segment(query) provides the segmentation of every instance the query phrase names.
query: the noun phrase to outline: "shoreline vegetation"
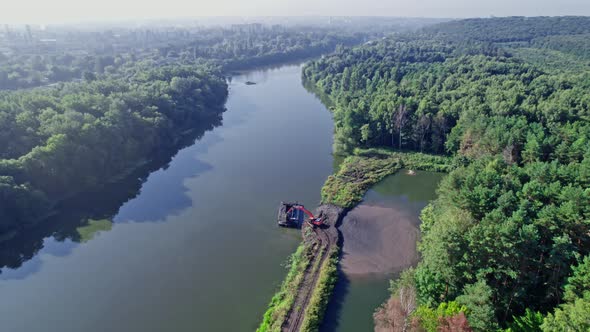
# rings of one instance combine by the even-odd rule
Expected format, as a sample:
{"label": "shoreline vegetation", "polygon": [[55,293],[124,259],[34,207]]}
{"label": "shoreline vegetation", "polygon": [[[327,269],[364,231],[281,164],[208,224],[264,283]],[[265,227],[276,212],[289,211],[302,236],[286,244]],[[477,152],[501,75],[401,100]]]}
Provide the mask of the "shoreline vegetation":
{"label": "shoreline vegetation", "polygon": [[286,265],[289,266],[288,272],[279,289],[272,298],[266,311],[263,316],[263,320],[256,331],[261,332],[280,331],[286,317],[294,302],[298,290],[303,280],[303,275],[310,262],[309,257],[309,251],[312,249],[303,241],[297,249],[289,258]]}
{"label": "shoreline vegetation", "polygon": [[[111,177],[102,183],[101,187],[89,188],[93,193],[111,185],[124,181],[129,177],[134,176],[138,173],[142,173],[142,177],[149,175],[153,170],[153,164],[160,160],[167,160],[172,157],[166,152],[159,152],[152,157],[140,160],[119,173]],[[84,189],[79,191],[70,193],[53,201],[47,209],[47,212],[37,218],[30,220],[28,225],[24,228],[19,230],[15,229],[0,234],[0,244],[10,240],[22,234],[22,231],[34,227],[44,220],[57,215],[59,211],[60,206],[76,196],[86,194]],[[172,151],[177,151],[186,146],[184,139],[194,140],[203,134],[204,128],[191,127],[185,130],[175,137],[172,146]],[[210,125],[214,127],[218,119],[217,115],[210,119]],[[142,172],[143,169],[149,169],[148,173]],[[165,153],[167,156],[163,158],[160,154]]]}
{"label": "shoreline vegetation", "polygon": [[339,246],[335,245],[329,254],[328,258],[321,268],[317,286],[314,288],[310,302],[306,309],[304,319],[300,331],[305,332],[313,332],[318,330],[323,320],[328,304],[337,281],[340,250]]}

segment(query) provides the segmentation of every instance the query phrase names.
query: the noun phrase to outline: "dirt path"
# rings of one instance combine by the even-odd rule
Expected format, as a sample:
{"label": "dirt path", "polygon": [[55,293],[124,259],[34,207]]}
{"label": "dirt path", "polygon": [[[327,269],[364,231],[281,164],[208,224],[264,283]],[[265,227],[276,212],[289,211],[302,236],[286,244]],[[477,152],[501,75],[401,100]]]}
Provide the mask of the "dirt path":
{"label": "dirt path", "polygon": [[322,211],[326,219],[326,227],[321,228],[314,228],[311,233],[305,229],[312,226],[307,225],[303,228],[304,240],[313,246],[310,262],[305,272],[304,278],[297,293],[297,296],[284,322],[281,330],[287,332],[292,332],[299,331],[305,315],[305,311],[308,305],[320,275],[321,268],[331,251],[338,241],[338,232],[335,226],[342,216],[344,211],[340,208],[328,205],[323,205],[316,209],[316,216]]}

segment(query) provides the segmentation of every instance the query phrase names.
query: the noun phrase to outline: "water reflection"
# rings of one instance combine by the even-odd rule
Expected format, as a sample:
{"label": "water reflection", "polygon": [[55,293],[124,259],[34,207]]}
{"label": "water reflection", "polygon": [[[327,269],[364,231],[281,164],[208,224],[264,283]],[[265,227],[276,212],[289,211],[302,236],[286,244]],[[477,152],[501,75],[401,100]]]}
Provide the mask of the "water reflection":
{"label": "water reflection", "polygon": [[[185,194],[184,179],[196,176],[211,169],[210,165],[195,158],[196,153],[207,151],[208,147],[220,141],[220,137],[205,139],[194,145],[194,141],[202,139],[205,133],[220,125],[222,119],[220,115],[203,122],[174,147],[161,152],[148,164],[132,173],[126,178],[114,183],[108,183],[98,190],[80,194],[73,198],[59,204],[56,214],[39,223],[36,227],[27,230],[10,239],[0,243],[0,280],[23,279],[41,270],[42,262],[40,253],[57,257],[70,255],[72,250],[80,244],[91,240],[99,234],[112,229],[113,222],[132,221],[136,222],[161,221],[167,216],[178,212],[191,205],[191,201]],[[174,158],[183,159],[175,164],[175,172],[165,172]],[[188,146],[191,153],[178,153]]]}
{"label": "water reflection", "polygon": [[187,189],[183,184],[184,179],[194,177],[199,174],[206,172],[212,169],[212,165],[194,158],[193,154],[184,154],[178,158],[183,160],[175,163],[174,171],[167,171],[167,169],[161,169],[151,174],[148,180],[141,189],[140,195],[126,204],[122,206],[114,220],[116,222],[127,222],[131,221],[136,222],[163,222],[167,216],[175,215],[192,204],[191,199],[186,195]]}
{"label": "water reflection", "polygon": [[335,103],[332,101],[331,97],[322,91],[312,82],[304,78],[302,78],[302,84],[305,89],[311,94],[315,96],[319,101],[329,109],[333,109],[335,107]]}

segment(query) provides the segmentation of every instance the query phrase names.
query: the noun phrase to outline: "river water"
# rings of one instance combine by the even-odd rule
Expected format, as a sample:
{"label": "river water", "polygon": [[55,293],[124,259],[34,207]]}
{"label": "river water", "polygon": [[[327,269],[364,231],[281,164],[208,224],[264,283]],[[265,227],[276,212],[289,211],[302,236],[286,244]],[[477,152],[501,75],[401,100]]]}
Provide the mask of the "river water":
{"label": "river water", "polygon": [[[63,205],[60,213],[25,235],[0,243],[0,315],[3,331],[17,332],[190,331],[254,331],[270,299],[286,274],[284,263],[302,239],[298,230],[277,228],[276,210],[281,200],[297,200],[313,208],[320,201],[320,189],[328,175],[333,172],[332,143],[333,125],[330,113],[322,103],[302,86],[300,64],[249,72],[233,77],[223,120],[198,128],[195,141],[189,140],[180,151],[174,151],[130,177],[94,193],[88,193]],[[372,311],[386,298],[387,280],[396,272],[387,270],[371,274],[343,272],[327,316],[326,331],[372,331]],[[419,211],[433,195],[439,176],[421,172],[415,178],[392,176],[368,192],[361,206],[377,206],[402,211],[417,228]],[[363,248],[363,237],[372,236],[362,224],[372,219],[362,215],[354,223],[355,208],[343,223],[344,252],[354,253]],[[245,85],[248,80],[257,85]]]}
{"label": "river water", "polygon": [[[279,68],[254,71],[233,78],[222,123],[179,152],[162,168],[157,168],[145,179],[126,182],[82,200],[53,219],[51,224],[2,245],[0,249],[0,314],[3,331],[19,332],[188,331],[253,331],[261,319],[267,304],[286,273],[284,262],[300,242],[301,236],[297,230],[279,229],[276,225],[276,210],[281,200],[297,200],[313,208],[319,202],[321,185],[333,170],[331,151],[333,127],[330,113],[314,95],[305,90],[301,82],[301,65],[292,65]],[[246,85],[245,81],[254,81],[257,85]]]}

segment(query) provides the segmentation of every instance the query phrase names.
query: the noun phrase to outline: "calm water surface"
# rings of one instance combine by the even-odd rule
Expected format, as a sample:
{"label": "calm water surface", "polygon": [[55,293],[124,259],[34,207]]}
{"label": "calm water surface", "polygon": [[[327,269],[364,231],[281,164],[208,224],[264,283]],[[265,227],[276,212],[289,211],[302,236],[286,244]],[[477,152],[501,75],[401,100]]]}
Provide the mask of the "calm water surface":
{"label": "calm water surface", "polygon": [[[349,275],[341,270],[333,299],[330,303],[326,315],[326,319],[321,329],[324,332],[350,332],[373,331],[373,322],[372,315],[376,308],[388,298],[389,280],[396,277],[403,268],[410,267],[411,263],[397,269],[384,273],[361,275]],[[421,211],[429,202],[435,198],[435,191],[443,175],[439,173],[423,172],[418,171],[415,176],[410,176],[403,170],[393,175],[388,177],[368,191],[359,207],[378,207],[381,212],[383,208],[391,209],[391,215],[395,215],[390,222],[403,222],[414,227],[414,233],[419,227],[420,221],[419,216]],[[357,227],[367,227],[370,220],[365,220],[351,227],[345,224],[355,215],[357,209],[352,210],[344,219],[340,228],[344,239],[343,250],[345,255],[347,250],[347,240],[357,242],[363,242],[363,237],[370,237],[372,241],[388,241],[380,238],[379,229],[372,229],[365,234],[363,229]],[[415,245],[409,250],[393,254],[397,255],[415,255]],[[413,236],[413,234],[401,234],[397,236]],[[411,226],[403,229],[411,230]],[[362,234],[360,240],[358,233]]]}
{"label": "calm water surface", "polygon": [[[233,78],[223,124],[208,132],[193,144],[179,151],[167,165],[148,176],[145,182],[135,179],[80,201],[73,208],[55,217],[52,226],[45,226],[25,237],[2,244],[0,251],[2,266],[0,277],[0,310],[3,331],[19,332],[114,331],[251,331],[255,329],[271,297],[286,273],[283,263],[300,241],[299,231],[276,228],[276,209],[280,200],[298,200],[312,207],[318,204],[321,186],[333,168],[331,152],[333,126],[330,114],[317,98],[303,88],[300,77],[301,66],[292,66],[256,71]],[[255,81],[257,85],[245,85],[245,81]]]}

